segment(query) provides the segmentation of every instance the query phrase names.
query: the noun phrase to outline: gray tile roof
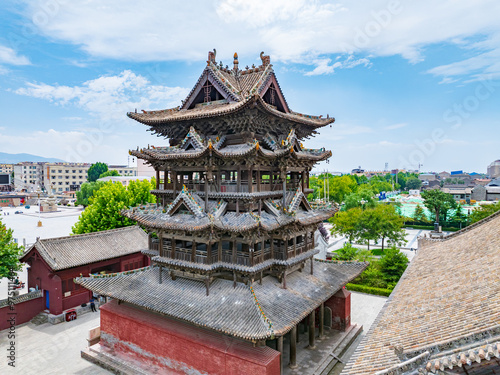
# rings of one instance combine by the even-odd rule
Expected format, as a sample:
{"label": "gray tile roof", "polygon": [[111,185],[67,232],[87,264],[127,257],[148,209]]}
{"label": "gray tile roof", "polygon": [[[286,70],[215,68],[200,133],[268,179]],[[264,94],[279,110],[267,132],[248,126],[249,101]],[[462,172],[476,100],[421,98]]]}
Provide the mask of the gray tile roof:
{"label": "gray tile roof", "polygon": [[[271,213],[262,210],[260,217],[257,213],[242,212],[238,214],[235,212],[226,210],[227,203],[223,200],[219,201],[208,199],[208,214],[204,212],[204,201],[196,192],[190,192],[183,188],[171,204],[165,208],[154,205],[144,205],[121,211],[123,215],[147,227],[157,229],[165,229],[199,231],[206,229],[212,226],[224,231],[241,232],[259,228],[270,231],[295,222],[304,225],[318,223],[331,217],[336,212],[337,207],[319,210],[312,210],[303,193],[298,190],[296,193],[290,191],[286,191],[286,206],[288,210],[286,213],[280,211],[282,200],[267,200],[263,203]],[[180,201],[184,202],[190,211],[190,213],[175,212],[175,208]],[[302,201],[306,207],[307,211],[299,207]]]}
{"label": "gray tile roof", "polygon": [[279,266],[285,266],[290,267],[310,258],[319,253],[320,251],[316,249],[312,249],[287,260],[271,259],[261,262],[252,267],[234,263],[218,262],[210,264],[206,264],[163,257],[159,256],[158,251],[143,251],[143,254],[152,256],[151,261],[171,266],[181,267],[186,269],[199,270],[207,272],[214,272],[220,270],[234,270],[250,274],[255,274],[261,271],[269,268],[274,265]]}
{"label": "gray tile roof", "polygon": [[139,226],[131,226],[117,229],[85,234],[39,240],[28,249],[21,259],[21,261],[25,260],[34,247],[53,271],[75,267],[142,251],[148,248],[148,240],[147,235]]}
{"label": "gray tile roof", "polygon": [[[202,281],[178,278],[174,281],[169,277],[168,270],[163,270],[163,283],[159,284],[159,267],[153,267],[142,272],[122,273],[112,277],[88,278],[76,278],[75,282],[96,293],[124,301],[189,323],[248,340],[270,339],[273,335],[283,335],[308,314],[366,268],[367,263],[342,263],[336,264],[315,262],[314,276],[304,272],[295,272],[287,276],[287,289],[282,289],[276,278],[268,276],[263,279],[262,285],[253,284],[254,296],[250,287],[238,282],[235,289],[231,280],[216,279],[210,286],[210,293],[207,297],[205,285]],[[261,314],[258,303],[262,309]]]}
{"label": "gray tile roof", "polygon": [[[418,369],[426,373],[427,364],[452,359],[459,360],[460,352],[472,351],[472,357],[479,356],[481,348],[500,340],[500,211],[486,219],[451,235],[442,240],[422,240],[417,254],[396,287],[368,333],[345,368],[343,374],[350,375],[382,373],[390,373],[389,369],[398,369],[393,374],[409,374]],[[415,359],[419,356],[423,356],[418,361],[402,366],[406,362]]]}
{"label": "gray tile roof", "polygon": [[2,308],[11,304],[15,305],[23,302],[37,298],[42,297],[42,290],[36,290],[38,291],[31,292],[8,298],[1,300],[0,301],[0,308]]}

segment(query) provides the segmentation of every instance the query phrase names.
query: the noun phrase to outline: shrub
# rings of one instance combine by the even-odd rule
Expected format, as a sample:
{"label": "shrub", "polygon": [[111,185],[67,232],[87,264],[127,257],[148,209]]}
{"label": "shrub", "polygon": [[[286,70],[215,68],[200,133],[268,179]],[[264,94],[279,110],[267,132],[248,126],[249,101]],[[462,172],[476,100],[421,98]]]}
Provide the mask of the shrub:
{"label": "shrub", "polygon": [[347,289],[351,291],[355,291],[370,294],[384,296],[388,297],[391,294],[392,290],[381,288],[377,288],[363,285],[348,283],[346,286]]}
{"label": "shrub", "polygon": [[407,256],[394,246],[388,249],[387,249],[378,262],[380,266],[380,271],[382,272],[384,280],[388,283],[397,283],[401,277],[408,265],[408,260]]}
{"label": "shrub", "polygon": [[353,283],[358,284],[362,284],[366,286],[378,288],[387,288],[387,283],[382,272],[378,261],[373,261],[365,270],[364,272],[353,281]]}
{"label": "shrub", "polygon": [[343,247],[338,250],[335,252],[336,256],[336,259],[346,261],[354,260],[359,251],[360,250],[354,247],[350,244],[351,243],[346,242]]}

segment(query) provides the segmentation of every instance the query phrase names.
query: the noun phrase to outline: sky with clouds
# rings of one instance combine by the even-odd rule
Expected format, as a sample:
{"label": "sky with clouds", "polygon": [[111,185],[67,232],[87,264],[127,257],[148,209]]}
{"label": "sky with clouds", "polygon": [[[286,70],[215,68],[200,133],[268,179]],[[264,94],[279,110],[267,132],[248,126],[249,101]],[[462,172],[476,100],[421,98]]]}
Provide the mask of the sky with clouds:
{"label": "sky with clouds", "polygon": [[149,144],[164,145],[169,141],[148,134],[146,127],[128,118],[125,112],[144,109],[163,109],[178,106],[190,90],[206,65],[207,51],[217,48],[217,59],[230,66],[233,53],[238,51],[240,66],[259,64],[261,50],[269,55],[287,102],[294,111],[317,115],[329,115],[337,118],[334,126],[322,128],[320,136],[306,141],[308,147],[325,147],[334,151],[331,161],[317,168],[345,172],[359,166],[374,170],[406,168],[435,171],[463,169],[467,171],[485,172],[488,164],[500,157],[500,2],[494,0],[378,1],[233,0],[175,2],[171,1],[89,0],[76,2],[67,0],[3,0],[0,9],[0,152],[27,153],[67,160],[127,164],[129,150]]}

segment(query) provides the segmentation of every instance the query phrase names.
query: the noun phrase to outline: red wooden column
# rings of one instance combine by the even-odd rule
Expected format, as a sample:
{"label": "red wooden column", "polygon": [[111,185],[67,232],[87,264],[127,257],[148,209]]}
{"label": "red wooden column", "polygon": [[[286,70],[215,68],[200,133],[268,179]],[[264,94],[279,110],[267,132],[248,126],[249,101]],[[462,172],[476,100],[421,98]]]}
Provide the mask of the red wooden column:
{"label": "red wooden column", "polygon": [[332,312],[332,329],[336,329],[341,331],[345,331],[349,327],[351,323],[351,292],[343,288],[335,294],[329,299],[324,302],[325,306],[330,308]]}

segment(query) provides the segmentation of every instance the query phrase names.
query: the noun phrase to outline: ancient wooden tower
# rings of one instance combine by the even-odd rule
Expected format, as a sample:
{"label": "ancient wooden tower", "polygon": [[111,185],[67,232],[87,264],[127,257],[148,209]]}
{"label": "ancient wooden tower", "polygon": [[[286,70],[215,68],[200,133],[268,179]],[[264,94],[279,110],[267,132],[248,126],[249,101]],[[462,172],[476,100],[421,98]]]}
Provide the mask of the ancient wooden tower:
{"label": "ancient wooden tower", "polygon": [[[150,343],[115,330],[125,324],[122,316],[128,316],[139,325],[147,319],[134,314],[131,307],[138,307],[164,316],[155,329],[164,333],[165,340],[172,337],[172,331],[198,328],[252,343],[255,347],[251,350],[241,341],[235,346],[249,351],[239,355],[240,367],[249,362],[248,353],[262,357],[261,367],[249,369],[250,373],[276,373],[276,359],[282,356],[284,334],[296,332],[297,324],[308,316],[311,328],[310,341],[314,347],[314,313],[319,308],[320,333],[324,324],[324,310],[337,291],[365,268],[366,264],[331,264],[314,262],[316,252],[314,234],[319,224],[334,214],[335,208],[313,209],[305,197],[313,191],[309,188],[309,174],[314,164],[330,157],[332,152],[323,149],[307,149],[301,141],[317,133],[317,129],[334,122],[334,118],[300,114],[290,110],[275,76],[269,57],[261,53],[262,64],[240,70],[237,53],[232,68],[216,63],[214,51],[209,54],[206,68],[181,106],[172,109],[128,113],[129,117],[148,126],[153,133],[169,139],[169,147],[149,147],[130,151],[131,155],[144,160],[156,169],[156,204],[131,208],[122,212],[149,232],[149,248],[143,251],[156,266],[143,272],[104,278],[78,279],[79,283],[96,292],[126,303],[129,307],[107,304],[101,310],[101,341],[117,350],[116,342],[133,342],[135,346],[180,366],[192,366],[190,360],[172,353],[157,352],[164,344],[145,349]],[[211,358],[192,367],[210,374]],[[295,364],[295,338],[290,343],[290,364]],[[178,345],[190,335],[184,331],[172,345]],[[348,317],[344,316],[336,322],[348,325]],[[273,343],[275,351],[266,345],[270,339]],[[219,368],[215,373],[232,373]]]}

